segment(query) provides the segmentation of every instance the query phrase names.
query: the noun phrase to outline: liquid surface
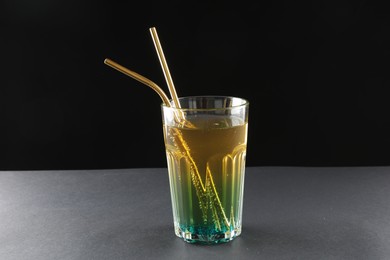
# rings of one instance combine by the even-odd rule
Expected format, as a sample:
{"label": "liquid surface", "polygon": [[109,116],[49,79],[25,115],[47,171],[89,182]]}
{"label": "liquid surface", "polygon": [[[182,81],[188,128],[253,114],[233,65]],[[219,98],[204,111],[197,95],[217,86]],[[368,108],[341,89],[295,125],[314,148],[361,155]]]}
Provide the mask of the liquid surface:
{"label": "liquid surface", "polygon": [[187,118],[196,128],[185,128],[164,126],[164,134],[166,149],[175,227],[176,234],[189,242],[199,242],[210,243],[230,240],[241,233],[242,208],[247,134],[247,124],[237,124],[237,120],[219,116],[211,117]]}

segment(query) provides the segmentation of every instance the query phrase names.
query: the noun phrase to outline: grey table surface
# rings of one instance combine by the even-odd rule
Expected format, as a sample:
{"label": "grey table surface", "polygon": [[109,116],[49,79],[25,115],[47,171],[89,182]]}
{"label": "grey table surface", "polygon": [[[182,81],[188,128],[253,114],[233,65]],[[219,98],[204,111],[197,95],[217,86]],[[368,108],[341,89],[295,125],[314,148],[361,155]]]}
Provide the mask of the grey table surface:
{"label": "grey table surface", "polygon": [[247,167],[245,179],[243,226],[242,235],[227,244],[211,245],[199,245],[189,244],[174,236],[167,168],[46,171],[0,171],[0,260],[20,259],[49,260],[58,259],[177,259],[191,258],[204,259],[361,259],[367,260],[390,259],[390,167]]}

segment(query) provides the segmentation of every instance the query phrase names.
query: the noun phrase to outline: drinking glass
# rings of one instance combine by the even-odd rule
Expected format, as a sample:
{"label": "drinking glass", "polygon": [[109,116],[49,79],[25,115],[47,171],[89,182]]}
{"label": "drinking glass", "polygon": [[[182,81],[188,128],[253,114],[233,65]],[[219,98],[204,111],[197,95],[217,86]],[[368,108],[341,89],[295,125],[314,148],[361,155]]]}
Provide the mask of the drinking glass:
{"label": "drinking glass", "polygon": [[247,142],[249,102],[243,98],[226,96],[191,96],[179,98],[180,107],[175,107],[172,100],[171,105],[161,104],[163,124],[163,131],[167,162],[175,234],[186,242],[193,243],[211,244],[227,242],[232,240],[241,234],[245,168]]}

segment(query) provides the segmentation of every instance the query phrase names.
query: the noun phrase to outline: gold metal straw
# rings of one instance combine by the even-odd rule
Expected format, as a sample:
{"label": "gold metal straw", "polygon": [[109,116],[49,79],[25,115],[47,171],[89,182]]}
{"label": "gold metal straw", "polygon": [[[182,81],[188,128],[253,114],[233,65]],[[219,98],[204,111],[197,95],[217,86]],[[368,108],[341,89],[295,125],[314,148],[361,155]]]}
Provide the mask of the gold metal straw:
{"label": "gold metal straw", "polygon": [[178,100],[178,98],[169,70],[159,39],[157,32],[155,27],[150,27],[149,30],[151,34],[158,57],[168,86],[169,90],[175,106],[176,108],[180,108],[180,104]]}
{"label": "gold metal straw", "polygon": [[[208,200],[206,185],[203,182],[196,164],[190,153],[190,149],[182,136],[181,132],[176,128],[172,128],[176,135],[175,135],[178,139],[178,145],[181,145],[187,156],[189,161],[191,164],[194,176],[192,180],[196,189],[199,199],[203,209],[208,206],[203,204]],[[117,70],[150,87],[158,93],[166,106],[171,107],[171,104],[168,98],[164,92],[157,84],[143,76],[109,59],[105,59],[104,63]],[[169,71],[161,46],[157,34],[156,30],[153,26],[150,30],[160,61],[175,107],[180,109],[180,106],[176,92]],[[207,167],[207,174],[212,184],[211,192],[216,199],[212,202],[216,204],[216,211],[213,213],[222,218],[222,222],[228,229],[231,224],[227,217],[223,208],[217,191],[215,187],[211,171]],[[191,128],[196,128],[193,124],[185,119],[184,114],[179,113],[179,118],[175,117],[177,121],[181,124]]]}
{"label": "gold metal straw", "polygon": [[138,81],[150,87],[155,91],[156,91],[166,106],[170,107],[171,106],[168,98],[164,91],[155,83],[147,78],[135,72],[130,70],[123,66],[107,58],[104,61],[105,64],[125,74],[125,75],[129,76]]}
{"label": "gold metal straw", "polygon": [[[200,202],[204,205],[201,206],[205,208],[208,206],[203,204],[208,198],[206,186],[203,182],[199,172],[199,170],[194,160],[191,155],[190,150],[180,131],[174,127],[173,131],[175,131],[176,135],[179,140],[178,145],[182,144],[183,149],[186,153],[187,157],[191,164],[194,176],[193,181],[194,185],[197,190],[197,193],[200,198]],[[155,27],[152,27],[149,29],[152,36],[153,40],[164,74],[173,101],[176,108],[181,108],[175,89],[169,70]],[[212,184],[212,189],[211,191],[216,199],[214,202],[216,205],[217,209],[215,210],[215,214],[222,218],[223,222],[228,229],[230,226],[230,221],[228,220],[216,189],[214,183],[212,174],[209,168],[207,166],[207,174]],[[195,126],[190,122],[186,120],[183,111],[178,110],[178,115],[180,118],[180,123],[190,128],[195,128]]]}

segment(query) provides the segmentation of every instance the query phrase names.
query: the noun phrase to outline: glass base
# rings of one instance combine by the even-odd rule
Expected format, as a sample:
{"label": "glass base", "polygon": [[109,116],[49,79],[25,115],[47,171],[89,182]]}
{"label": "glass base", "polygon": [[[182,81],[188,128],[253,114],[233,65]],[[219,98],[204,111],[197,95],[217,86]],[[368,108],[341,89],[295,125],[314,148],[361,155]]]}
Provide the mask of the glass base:
{"label": "glass base", "polygon": [[186,243],[209,244],[216,244],[229,242],[241,234],[241,227],[234,229],[230,231],[224,232],[207,229],[207,230],[203,229],[195,231],[191,231],[186,228],[184,229],[179,226],[175,226],[175,233],[178,237],[183,239]]}

